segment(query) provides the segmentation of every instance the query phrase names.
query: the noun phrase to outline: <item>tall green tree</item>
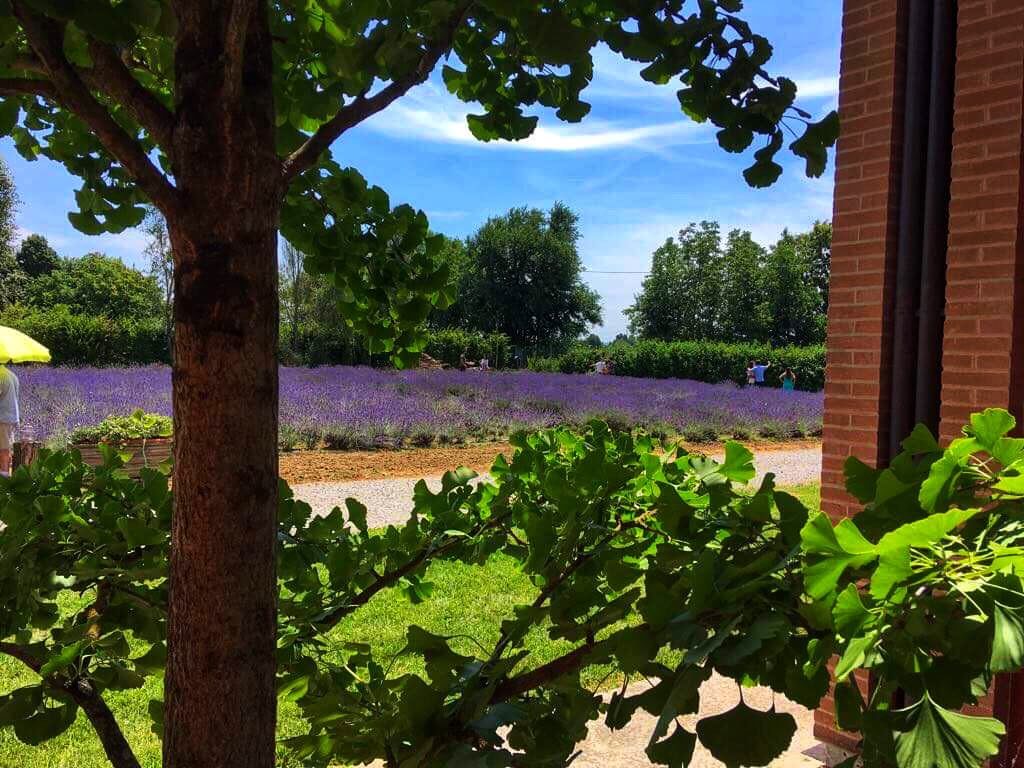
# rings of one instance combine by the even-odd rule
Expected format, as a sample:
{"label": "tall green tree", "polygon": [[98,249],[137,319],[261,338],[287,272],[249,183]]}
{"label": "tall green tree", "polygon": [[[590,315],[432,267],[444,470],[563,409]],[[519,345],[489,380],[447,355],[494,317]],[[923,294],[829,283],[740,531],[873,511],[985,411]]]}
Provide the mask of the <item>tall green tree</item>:
{"label": "tall green tree", "polygon": [[528,350],[557,348],[577,338],[592,325],[601,324],[600,297],[581,281],[582,263],[578,253],[578,216],[565,205],[556,203],[549,212],[528,208],[516,208],[501,216],[489,219],[467,242],[467,275],[462,285],[463,326],[474,329],[507,334],[514,345]]}
{"label": "tall green tree", "polygon": [[766,255],[765,249],[753,240],[750,231],[733,230],[727,236],[721,263],[720,332],[722,339],[729,341],[767,341],[769,319],[765,315],[765,286],[763,266]]}
{"label": "tall green tree", "polygon": [[818,297],[818,311],[823,315],[827,314],[831,260],[832,222],[816,221],[810,231],[798,235],[796,239],[796,247],[799,254],[806,263],[808,271],[808,279],[813,286]]}
{"label": "tall green tree", "polygon": [[47,274],[34,278],[28,285],[26,301],[31,305],[43,309],[65,305],[73,314],[101,316],[113,319],[139,319],[160,316],[163,297],[155,279],[128,266],[118,259],[97,252],[79,258],[63,260],[58,268]]}
{"label": "tall green tree", "polygon": [[31,234],[24,239],[17,250],[16,259],[19,266],[29,278],[33,278],[48,274],[58,267],[60,263],[60,257],[44,236],[37,234]]}
{"label": "tall green tree", "polygon": [[645,278],[633,305],[625,310],[630,320],[631,332],[642,337],[667,340],[690,339],[716,339],[721,335],[722,259],[720,228],[717,222],[703,221],[692,224],[681,230],[676,238],[670,238],[653,253],[650,273]]}
{"label": "tall green tree", "polygon": [[467,327],[466,302],[460,299],[466,295],[471,264],[465,240],[444,236],[438,251],[438,259],[447,267],[449,274],[449,284],[453,300],[448,307],[435,307],[429,317],[429,324],[435,328]]}
{"label": "tall green tree", "polygon": [[480,109],[467,120],[478,140],[523,139],[535,129],[540,115],[525,112],[540,104],[570,123],[583,119],[591,108],[581,97],[593,74],[592,49],[600,43],[629,59],[646,62],[642,77],[656,84],[678,79],[681,108],[693,119],[715,123],[722,148],[741,152],[761,140],[744,177],[755,186],[771,184],[783,170],[775,159],[784,146],[788,121],[801,132],[788,147],[820,176],[838,129],[835,113],[816,123],[794,106],[796,85],[765,70],[773,48],[738,15],[742,0],[670,0],[653,4],[619,0],[372,2],[243,0],[7,0],[0,7],[0,134],[11,136],[23,157],[59,161],[82,182],[70,221],[84,233],[115,232],[142,222],[147,202],[157,206],[167,223],[175,259],[174,356],[175,482],[163,755],[168,766],[270,768],[274,761],[276,609],[274,544],[277,503],[277,231],[308,256],[310,270],[333,275],[348,323],[401,363],[415,359],[423,339],[417,330],[447,285],[425,217],[407,206],[394,207],[385,193],[336,161],[329,151],[337,139],[426,80],[444,58],[442,75],[451,93]]}
{"label": "tall green tree", "polygon": [[13,178],[6,164],[0,160],[0,309],[23,300],[27,277],[17,262],[14,251],[14,245],[17,229],[15,217],[19,201]]}
{"label": "tall green tree", "polygon": [[156,209],[150,209],[147,213],[142,227],[148,239],[144,251],[149,261],[148,277],[157,285],[161,297],[160,310],[165,336],[168,342],[168,349],[173,350],[173,335],[174,259],[166,223],[162,215]]}
{"label": "tall green tree", "polygon": [[820,298],[816,287],[811,281],[811,266],[805,254],[799,247],[799,237],[785,231],[767,255],[764,268],[764,302],[762,311],[768,322],[768,340],[777,345],[804,345],[823,341],[824,324],[820,308]]}

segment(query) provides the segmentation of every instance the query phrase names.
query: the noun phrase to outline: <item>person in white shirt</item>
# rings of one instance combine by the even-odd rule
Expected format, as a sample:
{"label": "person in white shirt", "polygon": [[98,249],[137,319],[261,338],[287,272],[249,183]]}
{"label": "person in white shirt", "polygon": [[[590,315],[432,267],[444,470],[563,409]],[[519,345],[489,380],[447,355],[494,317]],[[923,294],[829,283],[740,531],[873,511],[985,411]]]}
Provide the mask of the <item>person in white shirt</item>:
{"label": "person in white shirt", "polygon": [[602,358],[592,365],[592,369],[591,372],[600,375],[602,375],[606,373],[607,364]]}
{"label": "person in white shirt", "polygon": [[12,452],[20,417],[18,400],[19,396],[19,381],[15,374],[4,365],[0,365],[0,475],[9,476],[12,468]]}

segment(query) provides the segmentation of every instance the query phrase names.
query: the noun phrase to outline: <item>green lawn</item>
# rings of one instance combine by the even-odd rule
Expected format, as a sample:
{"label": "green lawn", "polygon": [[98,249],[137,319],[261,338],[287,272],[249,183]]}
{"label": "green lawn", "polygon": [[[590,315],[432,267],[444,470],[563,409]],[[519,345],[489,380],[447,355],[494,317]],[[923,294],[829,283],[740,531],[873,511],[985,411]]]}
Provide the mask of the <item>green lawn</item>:
{"label": "green lawn", "polygon": [[[457,634],[465,637],[452,642],[456,650],[467,650],[475,641],[487,646],[496,642],[501,619],[510,614],[513,605],[531,601],[536,591],[511,558],[498,555],[483,568],[452,562],[439,562],[430,567],[427,577],[436,584],[430,600],[415,606],[396,593],[382,593],[340,625],[330,635],[338,640],[368,642],[382,655],[394,655],[403,647],[406,627],[414,623],[438,634]],[[100,743],[82,714],[67,733],[38,747],[28,747],[16,739],[12,729],[0,729],[0,767],[7,768],[104,768],[108,765]],[[106,697],[144,768],[160,768],[160,742],[150,731],[148,700],[161,697],[162,679],[148,678],[145,686],[137,690],[109,693]],[[12,659],[0,656],[0,694],[33,682],[34,675]],[[568,643],[552,641],[540,630],[526,640],[535,665],[565,653]],[[302,732],[303,724],[294,706],[281,708],[278,731],[285,736]],[[820,489],[816,483],[787,488],[812,510],[819,505]],[[585,670],[584,681],[597,686],[607,679],[608,669],[592,667]],[[394,667],[396,673],[411,670],[414,660],[400,657]]]}

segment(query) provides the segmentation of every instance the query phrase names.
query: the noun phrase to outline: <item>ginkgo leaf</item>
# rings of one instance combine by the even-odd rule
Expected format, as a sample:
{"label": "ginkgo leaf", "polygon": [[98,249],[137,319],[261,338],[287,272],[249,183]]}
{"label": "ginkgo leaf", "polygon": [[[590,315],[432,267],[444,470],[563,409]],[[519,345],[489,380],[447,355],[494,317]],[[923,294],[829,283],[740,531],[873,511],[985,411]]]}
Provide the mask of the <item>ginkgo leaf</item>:
{"label": "ginkgo leaf", "polygon": [[697,723],[697,732],[701,742],[715,758],[729,766],[767,766],[787,749],[797,728],[794,718],[788,713],[777,713],[773,707],[767,711],[754,710],[741,701],[736,707],[722,714],[704,718]]}
{"label": "ginkgo leaf", "polygon": [[932,701],[926,692],[923,698],[909,708],[895,712],[909,727],[895,733],[897,761],[900,768],[978,768],[982,762],[998,752],[1000,737],[1005,734],[1005,726],[997,719],[964,715],[941,707]]}

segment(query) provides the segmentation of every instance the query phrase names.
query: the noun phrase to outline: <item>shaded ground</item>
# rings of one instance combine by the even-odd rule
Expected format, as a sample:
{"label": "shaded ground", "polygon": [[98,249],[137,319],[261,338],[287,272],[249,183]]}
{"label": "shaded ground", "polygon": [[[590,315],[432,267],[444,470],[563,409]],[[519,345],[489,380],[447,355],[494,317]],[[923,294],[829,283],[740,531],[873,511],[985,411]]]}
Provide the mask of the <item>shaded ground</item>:
{"label": "shaded ground", "polygon": [[[654,729],[657,718],[641,710],[632,719],[626,727],[619,731],[612,732],[601,723],[592,725],[587,738],[580,746],[582,753],[574,764],[574,768],[646,768],[653,765],[646,757],[644,749]],[[767,689],[744,689],[744,698],[748,706],[767,711],[774,703],[777,711],[790,713],[796,721],[797,729],[789,749],[771,764],[783,768],[812,768],[822,765],[821,761],[803,753],[814,748],[818,743],[813,736],[813,712],[778,695]],[[739,688],[735,682],[716,674],[701,687],[701,709],[698,716],[679,717],[679,723],[692,733],[699,718],[724,712],[734,707],[740,701]],[[699,743],[688,768],[707,768],[721,766]],[[751,738],[749,734],[736,734],[736,739]],[[637,685],[636,693],[643,689]]]}

